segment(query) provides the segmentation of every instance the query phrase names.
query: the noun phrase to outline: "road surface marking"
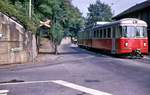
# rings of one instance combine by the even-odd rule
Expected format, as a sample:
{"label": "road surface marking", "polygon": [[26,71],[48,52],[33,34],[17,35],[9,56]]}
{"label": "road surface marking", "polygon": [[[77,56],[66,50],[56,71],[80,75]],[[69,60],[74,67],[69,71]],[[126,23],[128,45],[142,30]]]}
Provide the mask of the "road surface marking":
{"label": "road surface marking", "polygon": [[77,90],[88,93],[94,95],[113,95],[105,92],[104,92],[96,90],[89,88],[78,85],[68,82],[61,80],[53,80],[55,81],[51,81],[54,83],[65,86],[66,87],[67,87]]}
{"label": "road surface marking", "polygon": [[8,95],[6,94],[10,91],[8,90],[0,90],[0,95]]}
{"label": "road surface marking", "polygon": [[89,88],[75,84],[65,81],[61,80],[48,80],[46,81],[32,81],[24,82],[10,83],[1,83],[0,86],[9,85],[18,85],[29,84],[44,83],[53,83],[57,84],[70,88],[80,91],[91,94],[92,95],[112,95],[112,94],[105,92],[104,92],[97,90]]}
{"label": "road surface marking", "polygon": [[0,86],[9,85],[18,85],[25,84],[29,84],[42,83],[47,83],[52,81],[49,80],[47,81],[34,81],[22,82],[10,83],[1,83]]}

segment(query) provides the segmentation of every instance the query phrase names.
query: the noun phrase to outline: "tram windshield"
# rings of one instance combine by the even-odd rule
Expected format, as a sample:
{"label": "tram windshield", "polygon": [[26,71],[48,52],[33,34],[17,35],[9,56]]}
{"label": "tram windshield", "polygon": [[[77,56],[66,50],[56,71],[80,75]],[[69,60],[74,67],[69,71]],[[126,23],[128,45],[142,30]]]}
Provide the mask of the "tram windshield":
{"label": "tram windshield", "polygon": [[137,27],[133,26],[122,26],[121,29],[121,31],[120,31],[122,35],[122,37],[131,38],[138,38],[147,37],[147,34],[146,27],[138,26]]}

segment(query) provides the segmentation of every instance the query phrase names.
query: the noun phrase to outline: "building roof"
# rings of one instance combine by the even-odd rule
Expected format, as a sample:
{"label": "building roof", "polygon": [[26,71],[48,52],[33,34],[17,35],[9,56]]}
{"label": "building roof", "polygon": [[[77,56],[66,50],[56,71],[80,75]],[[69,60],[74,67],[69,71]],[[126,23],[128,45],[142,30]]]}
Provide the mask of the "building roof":
{"label": "building roof", "polygon": [[144,9],[148,7],[150,7],[150,0],[146,0],[148,1],[145,1],[141,3],[135,5],[124,11],[116,16],[113,17],[113,19],[118,18],[130,13],[138,11]]}

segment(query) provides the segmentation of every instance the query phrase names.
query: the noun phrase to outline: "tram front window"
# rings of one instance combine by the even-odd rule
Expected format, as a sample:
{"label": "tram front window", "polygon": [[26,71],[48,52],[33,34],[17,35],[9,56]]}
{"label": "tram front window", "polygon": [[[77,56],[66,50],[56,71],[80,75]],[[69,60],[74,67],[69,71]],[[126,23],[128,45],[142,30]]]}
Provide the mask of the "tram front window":
{"label": "tram front window", "polygon": [[147,37],[147,34],[146,27],[140,27],[142,26],[137,27],[133,26],[123,26],[121,30],[122,30],[121,33],[122,33],[122,37],[131,38],[138,38]]}

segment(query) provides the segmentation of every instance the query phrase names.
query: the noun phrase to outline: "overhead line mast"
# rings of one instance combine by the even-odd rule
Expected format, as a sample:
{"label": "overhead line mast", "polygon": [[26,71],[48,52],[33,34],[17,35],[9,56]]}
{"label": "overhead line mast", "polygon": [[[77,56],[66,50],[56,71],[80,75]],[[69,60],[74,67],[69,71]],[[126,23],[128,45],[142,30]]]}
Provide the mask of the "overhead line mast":
{"label": "overhead line mast", "polygon": [[32,11],[31,13],[32,7],[32,2],[33,1],[29,0],[29,19],[31,19]]}

